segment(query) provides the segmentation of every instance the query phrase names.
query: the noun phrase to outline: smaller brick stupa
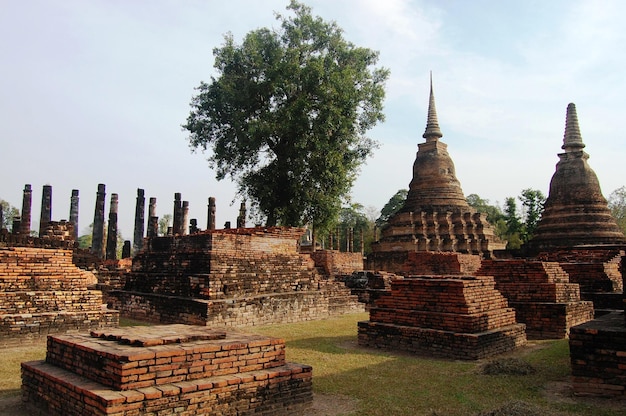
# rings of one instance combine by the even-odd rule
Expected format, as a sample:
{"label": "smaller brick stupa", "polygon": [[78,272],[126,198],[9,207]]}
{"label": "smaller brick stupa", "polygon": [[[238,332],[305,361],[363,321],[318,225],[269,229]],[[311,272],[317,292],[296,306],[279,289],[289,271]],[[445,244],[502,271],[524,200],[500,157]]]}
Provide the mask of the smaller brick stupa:
{"label": "smaller brick stupa", "polygon": [[559,154],[559,161],[556,166],[556,170],[551,180],[549,194],[544,206],[544,210],[533,237],[528,246],[532,252],[548,251],[585,245],[597,245],[626,244],[626,238],[617,225],[608,208],[607,202],[602,194],[598,178],[587,162],[589,155],[583,150],[585,146],[580,131],[575,105],[571,102],[567,108],[565,132],[562,148],[564,152]]}
{"label": "smaller brick stupa", "polygon": [[402,208],[390,219],[388,224],[382,231],[381,239],[371,245],[373,253],[368,257],[368,268],[398,273],[409,252],[451,252],[480,254],[490,258],[493,250],[505,249],[505,242],[500,241],[495,235],[492,226],[487,222],[485,214],[476,212],[467,202],[455,173],[454,164],[447,150],[447,145],[439,139],[443,136],[438,123],[431,77],[428,115],[426,129],[423,135],[425,142],[418,144],[418,150],[413,167],[413,177],[410,183],[407,197]]}

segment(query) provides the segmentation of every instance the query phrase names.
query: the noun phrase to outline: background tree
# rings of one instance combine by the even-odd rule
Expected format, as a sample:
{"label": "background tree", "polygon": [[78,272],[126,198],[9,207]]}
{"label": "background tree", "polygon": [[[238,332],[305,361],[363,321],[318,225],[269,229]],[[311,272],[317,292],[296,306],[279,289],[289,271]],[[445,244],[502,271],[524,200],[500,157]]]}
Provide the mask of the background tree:
{"label": "background tree", "polygon": [[172,215],[170,214],[164,214],[158,221],[158,232],[159,236],[166,236],[168,233],[168,229],[172,220]]}
{"label": "background tree", "polygon": [[466,197],[467,203],[478,212],[485,213],[487,220],[494,228],[494,232],[496,236],[503,240],[507,239],[508,228],[505,215],[499,206],[490,204],[488,199],[484,199],[476,194],[471,194]]}
{"label": "background tree", "polygon": [[626,234],[626,187],[623,186],[613,191],[609,196],[608,201],[608,207],[621,230]]}
{"label": "background tree", "polygon": [[521,219],[519,215],[515,198],[511,197],[507,197],[505,200],[504,209],[504,218],[507,228],[504,236],[507,241],[507,249],[519,249],[523,243],[522,238],[523,228]]}
{"label": "background tree", "polygon": [[265,217],[267,225],[301,226],[310,222],[318,232],[332,224],[349,192],[360,166],[373,150],[375,143],[364,134],[383,118],[384,84],[389,74],[388,70],[371,68],[378,62],[378,53],[365,48],[357,47],[343,39],[342,31],[336,24],[311,15],[311,8],[293,0],[287,7],[295,16],[287,17],[276,14],[281,29],[275,30],[263,28],[247,33],[241,45],[236,44],[231,34],[226,35],[224,45],[213,50],[218,77],[212,77],[210,83],[201,83],[191,105],[192,109],[184,127],[190,134],[188,139],[192,149],[210,150],[209,165],[216,170],[218,181],[228,176],[237,182],[239,193],[251,202],[251,208]]}
{"label": "background tree", "polygon": [[540,190],[535,190],[528,188],[523,190],[518,198],[522,203],[524,218],[524,224],[523,241],[528,242],[533,236],[539,220],[543,211],[546,198]]}
{"label": "background tree", "polygon": [[0,224],[0,229],[6,229],[10,231],[12,230],[13,218],[21,217],[19,211],[16,207],[11,206],[7,201],[0,199],[0,208],[2,211],[2,224]]}
{"label": "background tree", "polygon": [[393,195],[381,210],[380,215],[376,221],[376,226],[380,228],[384,227],[392,216],[401,209],[407,197],[408,193],[408,189],[400,189]]}
{"label": "background tree", "polygon": [[[83,234],[78,237],[77,242],[79,248],[84,249],[89,249],[92,247],[93,229],[93,222],[87,228],[83,230]],[[124,238],[118,229],[117,236],[117,241],[116,250],[117,258],[120,259],[122,258],[122,254],[124,242]],[[107,238],[108,228],[105,222],[104,227],[104,234],[103,241],[105,242],[104,246],[106,247],[106,242]]]}

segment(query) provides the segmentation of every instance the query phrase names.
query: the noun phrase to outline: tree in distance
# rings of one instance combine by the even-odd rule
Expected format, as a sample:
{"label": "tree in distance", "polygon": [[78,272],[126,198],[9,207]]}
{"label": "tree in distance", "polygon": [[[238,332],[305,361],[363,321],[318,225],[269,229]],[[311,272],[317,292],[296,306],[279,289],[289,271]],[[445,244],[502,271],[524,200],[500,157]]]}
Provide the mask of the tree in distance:
{"label": "tree in distance", "polygon": [[403,206],[408,194],[408,189],[400,189],[393,195],[381,210],[380,215],[376,220],[375,223],[377,227],[382,228],[386,225],[390,218],[396,214]]}
{"label": "tree in distance", "polygon": [[223,45],[213,50],[217,75],[208,83],[202,82],[190,105],[192,109],[183,128],[189,131],[188,141],[193,150],[209,151],[208,165],[216,170],[216,179],[221,180],[228,176],[238,184],[238,193],[248,200],[254,213],[268,225],[301,226],[307,223],[322,229],[335,222],[343,202],[347,200],[360,166],[376,147],[376,143],[364,134],[383,119],[384,84],[390,74],[387,69],[374,67],[378,60],[378,53],[366,48],[357,47],[343,38],[342,30],[336,24],[311,15],[311,8],[293,0],[286,8],[294,13],[289,18],[276,13],[281,28],[274,30],[261,28],[248,33],[241,44],[236,44],[232,34],[227,34]]}
{"label": "tree in distance", "polygon": [[0,198],[0,208],[2,211],[2,215],[0,216],[2,219],[2,223],[0,223],[0,229],[6,229],[12,231],[13,219],[20,217],[19,210],[15,207],[11,206],[10,203]]}

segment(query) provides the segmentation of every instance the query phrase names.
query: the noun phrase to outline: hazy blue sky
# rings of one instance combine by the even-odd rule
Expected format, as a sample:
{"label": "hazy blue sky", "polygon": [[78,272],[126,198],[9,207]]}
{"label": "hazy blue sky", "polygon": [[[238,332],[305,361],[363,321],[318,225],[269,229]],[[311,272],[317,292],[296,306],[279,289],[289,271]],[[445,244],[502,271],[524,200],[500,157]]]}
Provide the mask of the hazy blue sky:
{"label": "hazy blue sky", "polygon": [[[398,189],[407,188],[412,176],[412,164],[426,124],[429,73],[432,69],[439,122],[465,195],[475,193],[496,204],[528,187],[547,192],[562,143],[567,103],[576,103],[582,136],[605,195],[626,184],[626,144],[621,123],[626,113],[626,30],[624,26],[626,2],[618,0],[552,0],[548,1],[462,0],[422,1],[396,0],[308,0],[314,14],[337,22],[352,43],[380,51],[380,65],[391,69],[385,106],[386,122],[369,133],[381,145],[362,170],[352,193],[353,201],[380,209]],[[202,154],[191,153],[181,126],[187,117],[195,86],[214,75],[212,49],[221,45],[228,30],[239,40],[252,29],[278,26],[273,12],[286,13],[287,0],[168,0],[66,0],[60,1],[0,0],[0,197],[20,209],[24,184],[33,185],[33,222],[38,223],[42,185],[53,185],[53,220],[68,219],[71,189],[80,189],[80,234],[92,222],[97,184],[106,183],[108,213],[110,193],[119,193],[119,226],[125,238],[131,238],[137,188],[145,189],[146,197],[157,196],[158,216],[171,212],[175,191],[190,202],[190,218],[197,218],[201,229],[206,227],[207,197],[217,197],[217,224],[235,220],[239,200],[232,206],[236,186],[226,181],[217,183]]]}

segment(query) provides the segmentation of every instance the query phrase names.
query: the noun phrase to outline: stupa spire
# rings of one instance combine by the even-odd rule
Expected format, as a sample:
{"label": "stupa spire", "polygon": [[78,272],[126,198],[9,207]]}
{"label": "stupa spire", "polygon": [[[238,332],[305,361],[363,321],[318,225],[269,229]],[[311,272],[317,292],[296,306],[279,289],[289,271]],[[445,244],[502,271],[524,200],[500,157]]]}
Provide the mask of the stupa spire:
{"label": "stupa spire", "polygon": [[430,76],[430,91],[429,104],[426,129],[422,137],[429,141],[435,141],[442,137],[443,135],[439,127],[438,122],[433,90],[432,77],[432,70]]}
{"label": "stupa spire", "polygon": [[585,144],[583,143],[578,121],[575,104],[570,102],[567,107],[566,118],[566,123],[563,143],[562,147],[566,152],[577,151],[585,147]]}

